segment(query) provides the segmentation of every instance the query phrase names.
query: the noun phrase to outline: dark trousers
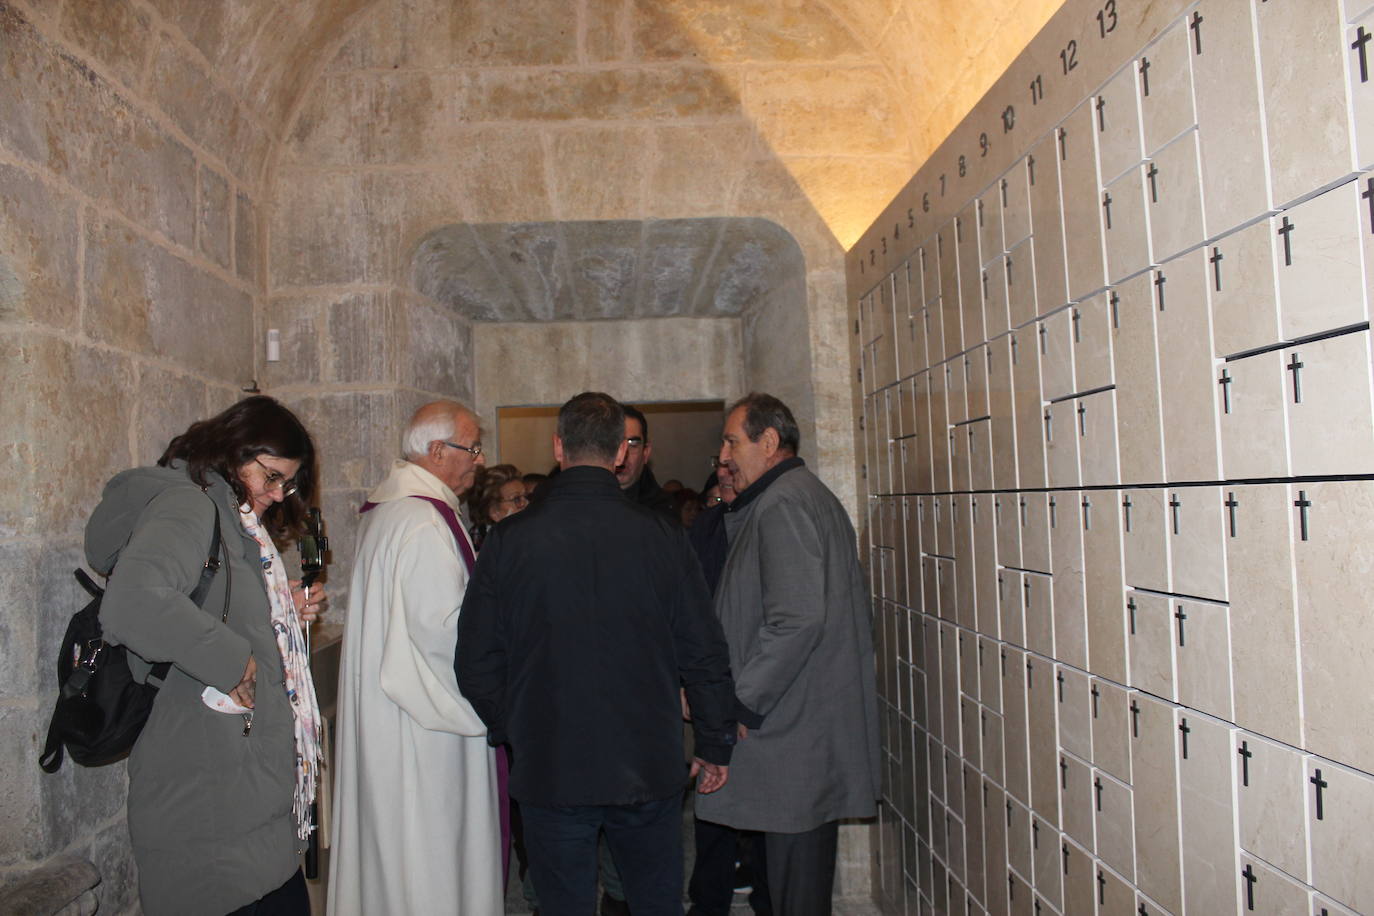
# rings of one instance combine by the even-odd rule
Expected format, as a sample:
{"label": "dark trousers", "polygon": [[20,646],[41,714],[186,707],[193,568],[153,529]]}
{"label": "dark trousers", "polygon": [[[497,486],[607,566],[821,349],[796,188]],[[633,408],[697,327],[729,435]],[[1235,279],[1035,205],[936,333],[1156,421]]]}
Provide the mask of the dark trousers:
{"label": "dark trousers", "polygon": [[227,916],[310,916],[311,910],[308,892],[303,873],[299,868],[285,884],[256,901],[234,911]]}
{"label": "dark trousers", "polygon": [[768,884],[774,910],[787,916],[828,916],[831,911],[838,833],[838,821],[830,821],[812,830],[800,833],[765,833]]}
{"label": "dark trousers", "polygon": [[549,807],[521,804],[528,857],[543,916],[589,916],[596,911],[597,835],[603,829],[624,886],[626,901],[635,916],[681,916],[683,873],[680,796],[676,794],[663,800],[623,806],[561,806]]}
{"label": "dark trousers", "polygon": [[749,896],[750,906],[756,914],[771,914],[771,903],[768,891],[764,834],[740,830],[697,818],[694,823],[695,862],[688,888],[692,916],[728,916],[733,902],[737,861],[748,869],[753,889]]}

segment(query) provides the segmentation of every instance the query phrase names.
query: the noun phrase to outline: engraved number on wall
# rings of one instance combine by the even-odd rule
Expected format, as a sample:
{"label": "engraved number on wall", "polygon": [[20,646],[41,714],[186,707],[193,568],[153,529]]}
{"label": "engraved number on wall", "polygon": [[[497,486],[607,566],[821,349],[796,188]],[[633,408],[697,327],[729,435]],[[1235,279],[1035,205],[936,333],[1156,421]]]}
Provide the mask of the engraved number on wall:
{"label": "engraved number on wall", "polygon": [[1100,37],[1104,38],[1116,28],[1118,21],[1116,10],[1116,0],[1109,0],[1096,15],[1098,21]]}
{"label": "engraved number on wall", "polygon": [[1071,71],[1078,66],[1076,58],[1077,50],[1077,44],[1076,40],[1070,40],[1068,44],[1060,53],[1062,71],[1065,76]]}

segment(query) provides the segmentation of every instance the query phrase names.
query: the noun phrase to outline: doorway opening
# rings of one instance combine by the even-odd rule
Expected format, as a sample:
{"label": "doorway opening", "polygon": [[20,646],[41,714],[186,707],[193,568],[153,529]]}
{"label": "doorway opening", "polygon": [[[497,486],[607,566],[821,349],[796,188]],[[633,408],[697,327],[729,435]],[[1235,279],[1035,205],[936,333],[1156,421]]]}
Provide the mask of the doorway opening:
{"label": "doorway opening", "polygon": [[[653,449],[650,465],[659,484],[675,479],[688,488],[699,490],[712,471],[710,458],[718,453],[725,406],[723,399],[665,402],[630,402],[644,414],[649,424],[649,436]],[[513,464],[523,473],[532,472],[546,473],[553,467],[552,444],[559,405],[497,406],[496,452],[499,462]]]}

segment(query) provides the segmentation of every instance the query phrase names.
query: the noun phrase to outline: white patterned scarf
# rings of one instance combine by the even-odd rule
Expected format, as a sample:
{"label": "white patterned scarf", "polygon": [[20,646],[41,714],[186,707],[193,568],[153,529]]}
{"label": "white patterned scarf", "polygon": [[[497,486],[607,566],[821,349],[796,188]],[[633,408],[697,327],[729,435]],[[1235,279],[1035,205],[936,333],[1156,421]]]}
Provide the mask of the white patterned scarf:
{"label": "white patterned scarf", "polygon": [[301,622],[290,588],[283,562],[274,543],[254,512],[249,507],[240,509],[240,520],[243,528],[259,545],[263,573],[270,605],[272,627],[282,660],[286,689],[293,717],[296,754],[296,783],[293,806],[300,840],[307,839],[314,826],[311,821],[311,807],[315,799],[321,752],[321,719],[310,669]]}

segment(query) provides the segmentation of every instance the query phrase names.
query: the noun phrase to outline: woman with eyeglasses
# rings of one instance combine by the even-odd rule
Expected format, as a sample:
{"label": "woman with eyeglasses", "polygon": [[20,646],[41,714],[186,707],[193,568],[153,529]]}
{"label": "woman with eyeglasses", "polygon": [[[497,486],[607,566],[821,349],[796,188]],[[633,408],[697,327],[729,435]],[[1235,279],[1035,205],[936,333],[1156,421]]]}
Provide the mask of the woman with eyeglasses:
{"label": "woman with eyeglasses", "polygon": [[[143,679],[157,662],[171,663],[149,718],[128,760],[128,826],[138,870],[142,910],[149,914],[308,914],[311,910],[298,858],[308,839],[320,754],[320,719],[302,631],[327,606],[323,587],[289,579],[279,550],[301,534],[315,487],[315,451],[310,435],[293,413],[270,397],[256,396],[241,401],[214,417],[193,424],[167,446],[156,466],[124,471],[109,482],[85,532],[89,565],[109,578],[100,616],[106,640],[126,646],[135,678]],[[210,554],[216,524],[219,532],[219,566],[201,607],[190,598]]]}
{"label": "woman with eyeglasses", "polygon": [[524,509],[529,503],[525,485],[518,469],[512,464],[501,464],[483,468],[473,488],[470,506],[474,520],[471,532],[475,548],[479,549],[486,533],[499,521]]}

